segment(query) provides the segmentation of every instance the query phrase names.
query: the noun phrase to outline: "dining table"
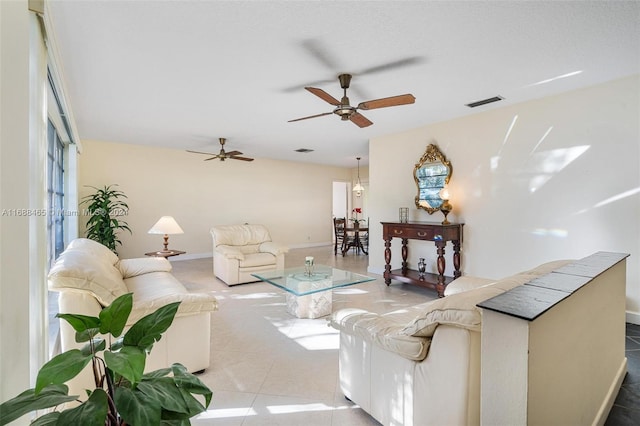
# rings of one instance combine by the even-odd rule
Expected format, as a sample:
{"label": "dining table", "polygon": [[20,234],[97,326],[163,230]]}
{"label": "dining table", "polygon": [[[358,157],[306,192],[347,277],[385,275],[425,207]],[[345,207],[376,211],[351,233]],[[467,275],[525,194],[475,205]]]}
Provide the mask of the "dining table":
{"label": "dining table", "polygon": [[[364,246],[361,238],[360,237],[360,233],[364,233],[368,232],[368,226],[361,226],[357,225],[345,227],[345,238],[344,242],[342,246],[342,255],[344,256],[352,247],[356,249],[356,253],[360,253],[360,249],[366,256],[368,253]],[[352,233],[354,237],[351,239],[346,237]]]}

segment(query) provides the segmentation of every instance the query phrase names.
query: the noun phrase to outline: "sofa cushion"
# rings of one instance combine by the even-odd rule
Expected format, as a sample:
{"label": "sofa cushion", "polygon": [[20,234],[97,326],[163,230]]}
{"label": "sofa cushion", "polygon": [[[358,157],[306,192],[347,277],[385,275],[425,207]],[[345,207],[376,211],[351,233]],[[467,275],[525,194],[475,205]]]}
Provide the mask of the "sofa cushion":
{"label": "sofa cushion", "polygon": [[70,242],[66,249],[69,250],[77,249],[85,251],[90,253],[103,259],[113,265],[115,265],[119,260],[118,256],[112,251],[101,243],[85,238],[77,238]]}
{"label": "sofa cushion", "polygon": [[87,291],[94,295],[102,306],[107,306],[120,296],[127,293],[127,288],[123,280],[120,270],[109,261],[109,256],[97,256],[90,250],[81,249],[77,247],[65,250],[59,257],[50,271],[48,278],[49,289],[53,291],[59,291],[67,289],[82,291]]}
{"label": "sofa cushion", "polygon": [[426,357],[432,339],[407,335],[401,332],[406,322],[403,318],[390,314],[381,315],[358,309],[348,308],[337,311],[330,317],[329,324],[333,327],[348,334],[355,335],[375,344],[380,347],[409,359],[420,361]]}
{"label": "sofa cushion", "polygon": [[181,302],[176,315],[177,317],[187,315],[213,311],[217,310],[217,301],[212,293],[190,293],[178,279],[166,272],[151,272],[146,274],[134,276],[124,280],[128,291],[134,294],[132,311],[128,320],[128,324],[132,324],[144,316],[150,314],[162,306],[175,302]]}
{"label": "sofa cushion", "polygon": [[271,237],[266,227],[262,225],[250,225],[227,225],[215,226],[211,228],[211,233],[213,236],[215,246],[221,245],[240,246],[254,244],[259,244],[267,241],[271,241]]}
{"label": "sofa cushion", "polygon": [[270,253],[256,253],[252,254],[247,254],[243,260],[240,260],[239,265],[240,268],[249,268],[258,266],[273,265],[274,263],[274,256]]}
{"label": "sofa cushion", "polygon": [[522,273],[503,279],[491,284],[467,291],[458,293],[423,304],[412,307],[412,312],[418,309],[422,311],[408,324],[402,329],[401,333],[413,336],[431,337],[439,324],[446,324],[468,329],[474,331],[480,331],[481,325],[481,310],[476,305],[481,302],[498,295],[534,279],[536,275]]}

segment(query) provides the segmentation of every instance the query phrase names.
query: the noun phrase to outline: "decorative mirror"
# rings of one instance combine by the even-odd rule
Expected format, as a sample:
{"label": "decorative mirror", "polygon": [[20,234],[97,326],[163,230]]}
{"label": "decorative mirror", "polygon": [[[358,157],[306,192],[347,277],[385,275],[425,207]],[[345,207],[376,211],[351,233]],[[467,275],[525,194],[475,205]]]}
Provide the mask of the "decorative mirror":
{"label": "decorative mirror", "polygon": [[445,202],[440,196],[440,192],[449,181],[452,173],[452,168],[450,163],[435,144],[430,144],[414,168],[414,177],[417,187],[418,193],[415,199],[415,204],[417,208],[424,209],[430,214],[440,210]]}

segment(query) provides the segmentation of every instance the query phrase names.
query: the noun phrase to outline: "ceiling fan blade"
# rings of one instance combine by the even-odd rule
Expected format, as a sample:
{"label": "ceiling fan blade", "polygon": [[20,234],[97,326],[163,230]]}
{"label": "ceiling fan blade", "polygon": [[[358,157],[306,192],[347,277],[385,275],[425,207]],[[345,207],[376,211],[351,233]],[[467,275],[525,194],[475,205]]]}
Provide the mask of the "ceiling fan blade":
{"label": "ceiling fan blade", "polygon": [[373,100],[362,102],[358,105],[358,109],[368,110],[387,107],[403,105],[408,104],[413,104],[415,101],[415,97],[410,94],[401,95]]}
{"label": "ceiling fan blade", "polygon": [[361,114],[357,112],[356,112],[351,115],[349,119],[355,124],[359,126],[361,128],[367,127],[373,124],[373,122],[372,122]]}
{"label": "ceiling fan blade", "polygon": [[400,67],[412,65],[416,65],[423,62],[423,57],[410,57],[391,62],[384,64],[379,65],[364,69],[356,73],[357,75],[370,74],[389,70]]}
{"label": "ceiling fan blade", "polygon": [[208,161],[216,159],[220,157],[219,155],[215,155],[211,157],[204,160],[204,161]]}
{"label": "ceiling fan blade", "polygon": [[236,160],[247,161],[254,161],[254,159],[252,158],[245,157],[233,156],[228,157],[228,158]]}
{"label": "ceiling fan blade", "polygon": [[319,117],[333,114],[333,112],[328,112],[326,113],[318,114],[310,116],[300,118],[296,119],[290,120],[287,122],[292,122],[304,120]]}
{"label": "ceiling fan blade", "polygon": [[305,89],[324,100],[330,104],[336,106],[340,105],[340,101],[339,101],[329,94],[323,90],[318,88],[309,87],[305,87]]}
{"label": "ceiling fan blade", "polygon": [[195,151],[187,150],[187,152],[192,153],[202,154],[207,155],[218,155],[216,154],[204,152]]}
{"label": "ceiling fan blade", "polygon": [[228,157],[238,155],[242,155],[243,153],[239,151],[229,151],[231,152],[226,152],[226,156]]}

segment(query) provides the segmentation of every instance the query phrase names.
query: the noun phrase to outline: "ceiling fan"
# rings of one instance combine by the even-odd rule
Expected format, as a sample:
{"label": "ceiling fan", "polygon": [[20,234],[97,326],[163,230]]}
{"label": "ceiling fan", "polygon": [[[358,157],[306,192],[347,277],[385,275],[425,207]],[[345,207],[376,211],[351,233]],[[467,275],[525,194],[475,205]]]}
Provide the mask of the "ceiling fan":
{"label": "ceiling fan", "polygon": [[239,151],[235,151],[225,152],[224,147],[226,140],[225,138],[219,138],[219,143],[220,141],[221,147],[220,152],[217,154],[187,150],[187,152],[208,155],[212,157],[207,158],[203,161],[207,161],[215,159],[220,159],[220,161],[224,161],[227,159],[231,159],[245,161],[254,161],[254,158],[243,157],[239,156],[243,154],[243,153]]}
{"label": "ceiling fan", "polygon": [[311,87],[305,87],[306,90],[319,97],[328,103],[336,107],[333,111],[314,115],[291,120],[288,122],[293,122],[333,114],[339,115],[343,121],[349,120],[358,126],[362,128],[372,125],[371,121],[358,112],[358,110],[368,110],[415,103],[415,97],[411,94],[407,94],[378,99],[362,102],[355,106],[351,106],[347,93],[352,76],[349,74],[342,74],[338,77],[341,86],[344,92],[342,99],[339,101],[322,89]]}

